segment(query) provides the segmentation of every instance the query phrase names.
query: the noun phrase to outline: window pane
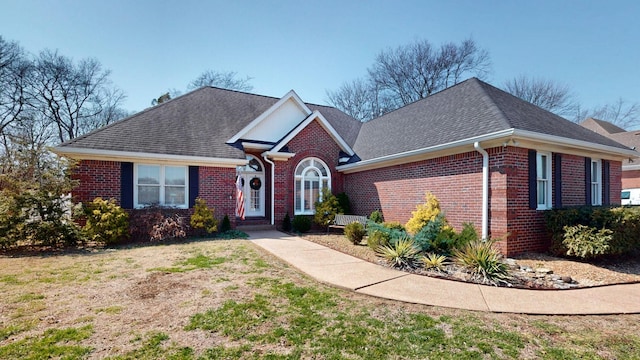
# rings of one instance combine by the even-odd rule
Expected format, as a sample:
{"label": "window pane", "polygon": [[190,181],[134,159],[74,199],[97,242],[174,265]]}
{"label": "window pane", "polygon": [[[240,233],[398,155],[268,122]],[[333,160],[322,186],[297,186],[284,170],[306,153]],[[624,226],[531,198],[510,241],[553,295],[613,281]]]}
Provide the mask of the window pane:
{"label": "window pane", "polygon": [[137,170],[138,184],[160,184],[160,166],[146,165],[138,165]]}
{"label": "window pane", "polygon": [[327,176],[327,170],[320,162],[316,162],[316,166],[320,169],[322,176]]}
{"label": "window pane", "polygon": [[539,155],[537,167],[537,175],[539,179],[547,179],[547,156],[545,155]]}
{"label": "window pane", "polygon": [[311,165],[311,160],[304,160],[299,164],[297,169],[296,171],[296,175],[301,175],[305,169]]}
{"label": "window pane", "polygon": [[319,180],[320,175],[318,173],[315,169],[310,169],[304,174],[305,180]]}
{"label": "window pane", "polygon": [[138,203],[144,205],[160,204],[160,190],[159,186],[138,186]]}
{"label": "window pane", "polygon": [[180,185],[184,186],[186,182],[185,176],[186,172],[184,167],[179,167],[165,166],[165,185]]}
{"label": "window pane", "polygon": [[537,204],[540,205],[547,205],[547,182],[543,180],[538,180],[537,183]]}
{"label": "window pane", "polygon": [[297,211],[301,211],[302,209],[302,195],[301,180],[297,179],[296,178],[295,185],[295,210]]}
{"label": "window pane", "polygon": [[246,171],[249,171],[262,172],[262,167],[259,161],[254,158],[251,158],[247,166],[246,167]]}
{"label": "window pane", "polygon": [[175,206],[180,205],[185,205],[185,187],[166,186],[165,189],[165,205]]}
{"label": "window pane", "polygon": [[599,179],[598,164],[597,162],[592,162],[592,173],[591,178],[592,182],[598,182]]}

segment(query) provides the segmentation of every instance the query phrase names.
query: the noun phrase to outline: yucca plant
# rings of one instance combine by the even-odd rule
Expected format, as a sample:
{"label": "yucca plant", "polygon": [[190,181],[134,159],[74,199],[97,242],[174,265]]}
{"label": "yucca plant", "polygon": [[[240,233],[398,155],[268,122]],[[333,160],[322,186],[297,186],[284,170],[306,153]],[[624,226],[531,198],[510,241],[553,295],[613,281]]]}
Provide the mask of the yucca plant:
{"label": "yucca plant", "polygon": [[429,270],[443,271],[445,266],[448,265],[447,257],[443,255],[438,254],[431,252],[429,252],[421,259],[426,269]]}
{"label": "yucca plant", "polygon": [[497,286],[501,283],[504,284],[508,283],[509,276],[507,264],[502,261],[502,256],[497,250],[493,248],[493,241],[482,241],[478,240],[471,242],[459,249],[454,249],[453,254],[455,262],[467,270],[475,279],[479,280],[483,283]]}
{"label": "yucca plant", "polygon": [[419,251],[415,246],[414,241],[408,237],[403,237],[392,243],[384,246],[378,246],[376,249],[376,253],[387,261],[387,263],[393,267],[400,268],[416,268]]}

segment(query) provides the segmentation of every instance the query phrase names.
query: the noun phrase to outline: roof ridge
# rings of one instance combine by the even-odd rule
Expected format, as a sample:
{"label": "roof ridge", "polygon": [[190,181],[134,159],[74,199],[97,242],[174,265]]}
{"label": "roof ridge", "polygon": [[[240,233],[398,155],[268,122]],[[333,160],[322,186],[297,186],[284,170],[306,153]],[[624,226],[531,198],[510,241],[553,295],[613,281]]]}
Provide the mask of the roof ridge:
{"label": "roof ridge", "polygon": [[505,91],[490,84],[476,78],[472,78],[476,80],[476,84],[480,87],[483,95],[483,99],[487,102],[490,107],[494,108],[500,116],[500,119],[507,128],[513,128],[513,124],[511,123],[510,118],[506,114],[502,108],[498,105],[492,95],[487,91],[486,87],[489,87],[503,93],[518,99],[518,100],[525,101]]}

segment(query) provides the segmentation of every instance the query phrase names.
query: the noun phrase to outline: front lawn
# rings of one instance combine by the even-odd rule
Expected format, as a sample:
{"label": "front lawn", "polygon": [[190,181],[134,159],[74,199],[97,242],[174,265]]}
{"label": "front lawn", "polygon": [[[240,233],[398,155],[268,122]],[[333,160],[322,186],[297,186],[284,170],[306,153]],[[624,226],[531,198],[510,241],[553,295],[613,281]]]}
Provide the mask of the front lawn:
{"label": "front lawn", "polygon": [[184,243],[46,255],[0,256],[0,359],[82,358],[141,359],[365,359],[386,358],[405,359],[448,358],[452,359],[519,358],[567,359],[572,358],[637,359],[640,355],[640,315],[561,317],[482,313],[393,302],[332,288],[319,284],[245,240],[202,240]]}

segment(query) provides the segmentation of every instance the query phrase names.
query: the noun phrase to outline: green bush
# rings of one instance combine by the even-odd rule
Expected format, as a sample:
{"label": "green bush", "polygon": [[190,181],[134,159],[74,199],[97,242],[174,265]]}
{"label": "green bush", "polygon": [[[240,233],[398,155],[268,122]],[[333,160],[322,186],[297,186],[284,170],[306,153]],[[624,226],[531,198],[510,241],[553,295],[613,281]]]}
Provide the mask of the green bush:
{"label": "green bush", "polygon": [[381,231],[374,231],[372,232],[368,232],[367,239],[367,243],[368,247],[369,247],[375,251],[379,246],[385,246],[389,245],[391,239],[389,233]]}
{"label": "green bush", "polygon": [[593,207],[584,206],[551,210],[545,213],[545,217],[547,228],[550,233],[552,241],[551,250],[555,255],[566,256],[569,249],[564,245],[566,235],[565,228],[569,228],[579,225],[597,229],[607,229],[612,231],[612,235],[607,252],[601,255],[616,255],[637,252],[640,250],[640,208],[620,207]]}
{"label": "green bush", "polygon": [[563,245],[567,250],[565,255],[578,257],[584,259],[596,258],[596,257],[609,254],[613,235],[612,231],[604,228],[599,230],[595,228],[579,224],[574,226],[565,226],[564,231],[564,238]]}
{"label": "green bush", "polygon": [[[381,224],[368,220],[367,223],[367,234],[370,238],[375,232],[383,233],[389,242],[393,243],[398,240],[409,236],[402,225],[398,223],[390,222]],[[378,234],[373,236],[379,236]]]}
{"label": "green bush", "polygon": [[387,263],[393,267],[404,269],[411,269],[417,267],[419,250],[416,248],[412,239],[408,237],[403,237],[405,238],[398,239],[395,243],[384,246],[380,246],[376,249],[376,253],[387,261]]}
{"label": "green bush", "polygon": [[355,245],[359,245],[366,234],[364,226],[358,222],[353,222],[346,225],[344,233],[347,238]]}
{"label": "green bush", "polygon": [[215,210],[208,207],[205,200],[200,198],[196,198],[195,203],[193,214],[191,215],[190,222],[191,227],[194,229],[204,230],[208,234],[216,232],[218,228],[218,222],[215,216]]}
{"label": "green bush", "polygon": [[417,205],[415,211],[412,212],[412,216],[406,224],[405,226],[408,232],[412,234],[416,234],[431,221],[433,221],[441,212],[439,200],[431,193],[427,192],[425,196],[425,203]]}
{"label": "green bush", "polygon": [[383,223],[384,221],[384,219],[381,211],[379,210],[375,210],[370,214],[369,219],[370,220],[376,223]]}
{"label": "green bush", "polygon": [[344,214],[350,214],[351,212],[351,208],[349,199],[347,194],[343,192],[344,193],[340,193],[335,197],[337,197],[339,208],[339,212],[337,213]]}
{"label": "green bush", "polygon": [[339,204],[338,198],[330,192],[332,191],[327,188],[323,188],[322,191],[321,199],[315,203],[315,214],[312,220],[317,224],[321,226],[327,226],[332,223],[335,218],[335,215],[343,212]]}
{"label": "green bush", "polygon": [[283,231],[287,232],[291,231],[292,226],[291,221],[291,219],[289,213],[287,212],[284,218],[282,223],[282,227]]}
{"label": "green bush", "polygon": [[230,229],[231,231],[231,225],[230,220],[227,214],[225,214],[220,226],[220,232],[228,232]]}
{"label": "green bush", "polygon": [[482,241],[478,240],[469,243],[459,249],[453,249],[454,261],[468,271],[474,279],[486,284],[497,285],[500,283],[507,283],[509,278],[508,269],[507,264],[502,261],[502,256],[499,251],[493,248],[493,241]]}
{"label": "green bush", "polygon": [[293,220],[292,222],[292,226],[293,230],[301,233],[305,233],[309,231],[311,228],[311,218],[307,216],[301,215],[296,215]]}
{"label": "green bush", "polygon": [[417,246],[422,252],[430,251],[436,252],[441,254],[449,252],[448,246],[443,243],[444,250],[438,245],[436,245],[436,239],[441,233],[445,224],[443,215],[439,212],[433,219],[428,221],[416,234],[414,237],[415,242]]}
{"label": "green bush", "polygon": [[84,213],[86,218],[86,222],[83,230],[89,239],[106,244],[114,244],[119,242],[129,236],[129,218],[128,213],[117,204],[115,199],[105,200],[98,197],[84,207]]}

